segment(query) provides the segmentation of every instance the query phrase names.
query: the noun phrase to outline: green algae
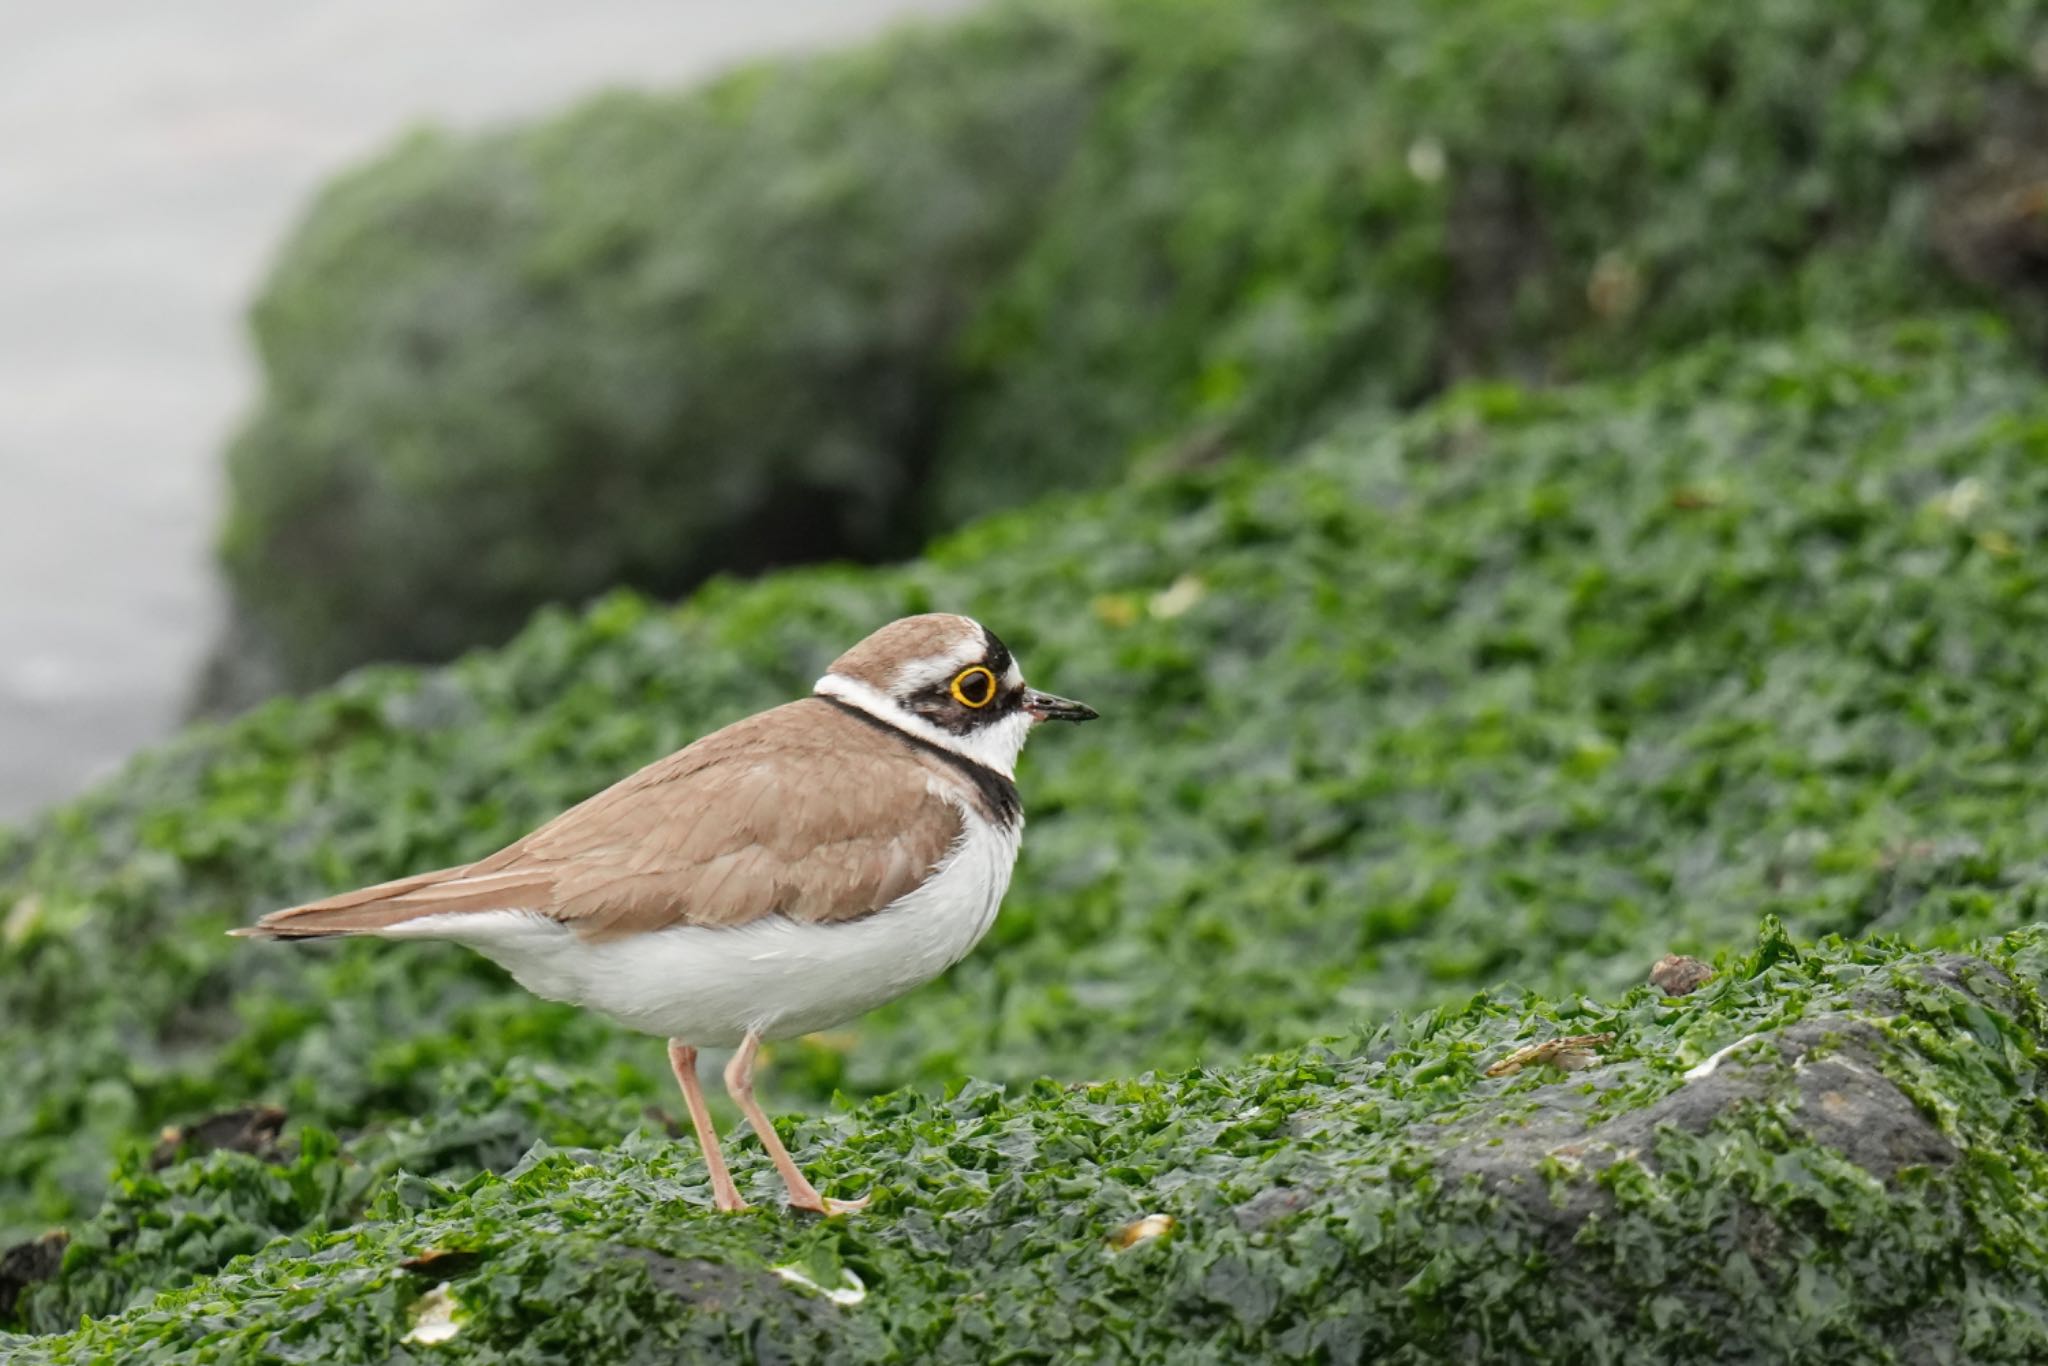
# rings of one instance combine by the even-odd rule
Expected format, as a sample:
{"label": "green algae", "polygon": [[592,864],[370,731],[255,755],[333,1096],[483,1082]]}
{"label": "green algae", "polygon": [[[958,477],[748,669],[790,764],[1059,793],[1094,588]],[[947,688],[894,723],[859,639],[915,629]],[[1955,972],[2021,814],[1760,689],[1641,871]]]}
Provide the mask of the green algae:
{"label": "green algae", "polygon": [[[2028,1360],[2048,1348],[2044,1073],[2043,938],[2027,930],[1970,959],[1834,941],[1772,964],[1765,952],[1725,961],[1716,987],[1677,1001],[1642,987],[1611,1003],[1490,994],[1284,1055],[1130,1081],[1005,1089],[975,1083],[941,1098],[902,1092],[785,1128],[801,1161],[840,1190],[874,1189],[874,1208],[827,1224],[768,1205],[741,1216],[717,1215],[692,1145],[644,1132],[602,1149],[537,1146],[504,1175],[396,1177],[344,1228],[292,1222],[326,1199],[349,1154],[320,1139],[284,1170],[237,1158],[178,1168],[153,1185],[131,1181],[97,1222],[147,1228],[200,1182],[242,1196],[216,1205],[223,1229],[263,1250],[66,1336],[19,1345],[20,1360],[639,1360],[1331,1360],[1743,1358]],[[1722,1067],[1766,1077],[1597,1168],[1540,1172],[1529,1148],[1512,1161],[1550,1191],[1532,1210],[1503,1177],[1446,1174],[1457,1154],[1537,1126],[1540,1113],[1598,1086],[1622,1117],[1715,1083],[1687,1076],[1729,1042],[1757,1034],[1765,1045],[1817,1019],[1881,1024],[1886,1042],[1872,1058],[1901,1123],[1925,1123],[1929,1101],[1972,1116],[1923,1161],[1891,1167],[1812,1141],[1784,1079],[1828,1050]],[[1590,1070],[1487,1080],[1480,1062],[1519,1040],[1585,1026],[1616,1034]],[[72,1260],[66,1279],[125,1272],[141,1285],[180,1281],[161,1244],[98,1241]],[[445,1285],[455,1333],[431,1349],[405,1345],[427,1294]],[[740,1147],[741,1183],[768,1197],[774,1173],[751,1142]],[[530,1071],[509,1086],[574,1110],[579,1101]],[[249,1208],[265,1187],[311,1190],[311,1201]],[[1147,1216],[1154,1235],[1122,1246],[1118,1231]],[[1571,1123],[1595,1136],[1601,1113],[1580,1104]]]}
{"label": "green algae", "polygon": [[[986,521],[907,566],[716,584],[674,610],[623,594],[439,671],[382,670],[183,738],[0,845],[0,1217],[22,1238],[61,1222],[72,1234],[61,1273],[22,1292],[15,1355],[401,1360],[419,1298],[447,1279],[462,1327],[434,1352],[614,1359],[715,1352],[779,1359],[994,1356],[1409,1358],[1544,1351],[1808,1356],[2021,1359],[2040,1348],[2040,943],[2017,928],[2041,919],[2042,771],[2048,395],[1998,329],[1963,319],[1705,348],[1634,380],[1540,392],[1470,386],[1399,422],[1366,406],[1285,467],[1231,463]],[[821,1228],[771,1210],[724,1222],[704,1212],[702,1167],[642,1107],[678,1112],[656,1043],[526,997],[460,950],[372,944],[249,946],[219,933],[276,903],[481,854],[633,765],[809,684],[841,644],[894,613],[968,609],[1002,630],[1038,682],[1098,703],[1104,723],[1033,746],[1020,775],[1031,824],[1014,889],[989,943],[942,981],[847,1028],[775,1050],[776,1105],[856,1101],[788,1124],[796,1153],[835,1194],[880,1189],[871,1215]],[[276,1160],[218,1152],[152,1171],[159,1127],[261,1101],[293,1116]],[[1830,1105],[1872,1105],[1911,1161],[1859,1152],[1801,1087],[1851,1067],[1888,1079],[1875,1099],[1843,1081]],[[1484,1067],[1540,1037],[1610,1032],[1617,1041],[1588,1072],[1485,1079]],[[1691,998],[1627,990],[1667,950],[1718,957],[1722,973]],[[1723,1107],[1685,1099],[1684,1071],[1755,1032],[1715,1073],[1742,1081]],[[1615,1163],[1557,1151],[1580,1129],[1622,1134],[1666,1115]],[[1107,1242],[1148,1213],[1174,1225],[1116,1255]],[[794,1265],[813,1284],[868,1292],[841,1306],[774,1272]],[[744,1143],[743,1179],[765,1199],[773,1180]]]}

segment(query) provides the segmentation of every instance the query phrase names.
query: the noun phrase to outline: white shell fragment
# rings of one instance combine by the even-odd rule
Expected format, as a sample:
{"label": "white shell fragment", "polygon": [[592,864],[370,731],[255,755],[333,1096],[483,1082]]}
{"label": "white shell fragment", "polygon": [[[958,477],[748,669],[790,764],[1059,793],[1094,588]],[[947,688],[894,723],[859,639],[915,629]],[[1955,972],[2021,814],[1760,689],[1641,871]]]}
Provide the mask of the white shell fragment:
{"label": "white shell fragment", "polygon": [[1183,615],[1201,601],[1208,591],[1201,577],[1191,574],[1182,574],[1170,585],[1153,596],[1149,604],[1151,613],[1156,619],[1171,619]]}
{"label": "white shell fragment", "polygon": [[1712,1075],[1729,1056],[1748,1045],[1763,1038],[1763,1034],[1753,1033],[1741,1038],[1719,1050],[1685,1072],[1682,1079],[1689,1082],[1700,1080]]}
{"label": "white shell fragment", "polygon": [[854,1306],[866,1299],[866,1288],[861,1279],[850,1269],[840,1268],[839,1283],[832,1287],[822,1286],[801,1266],[791,1264],[773,1267],[774,1274],[785,1281],[812,1291],[841,1306]]}
{"label": "white shell fragment", "polygon": [[449,1282],[444,1281],[420,1297],[411,1308],[412,1326],[401,1342],[410,1344],[431,1345],[449,1341],[460,1332],[457,1316],[460,1306],[453,1294]]}

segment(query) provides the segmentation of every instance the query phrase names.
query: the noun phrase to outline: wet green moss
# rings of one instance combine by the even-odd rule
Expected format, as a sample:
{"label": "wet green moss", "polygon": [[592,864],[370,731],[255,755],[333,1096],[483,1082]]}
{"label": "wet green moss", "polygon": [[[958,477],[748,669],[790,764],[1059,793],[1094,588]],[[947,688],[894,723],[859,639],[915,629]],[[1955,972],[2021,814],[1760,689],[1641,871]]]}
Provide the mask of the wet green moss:
{"label": "wet green moss", "polygon": [[[675,610],[623,595],[438,671],[383,670],[185,737],[0,846],[0,1218],[21,1238],[69,1225],[63,1274],[26,1291],[19,1313],[44,1332],[126,1308],[63,1350],[219,1341],[332,1360],[385,1359],[424,1286],[399,1260],[439,1245],[484,1256],[454,1282],[481,1344],[534,1354],[735,1341],[760,1354],[996,1353],[1064,1332],[1147,1356],[1197,1346],[1312,1356],[1670,1338],[1685,1356],[1718,1339],[1849,1356],[1925,1339],[2018,1359],[2034,1348],[2039,1250],[2038,943],[1972,948],[2040,918],[2047,795],[2037,680],[2048,673],[2048,392],[1997,328],[1965,320],[1710,346],[1635,380],[1546,391],[1470,386],[1399,422],[1369,403],[1285,467],[1237,462],[985,521],[911,565],[716,584]],[[658,1044],[525,997],[461,950],[373,944],[250,946],[219,931],[298,897],[480,855],[633,765],[809,684],[841,645],[894,613],[967,609],[1002,630],[1038,682],[1098,704],[1103,723],[1036,742],[1020,774],[1031,824],[1014,889],[990,941],[942,981],[835,1034],[775,1049],[776,1105],[887,1094],[793,1128],[803,1157],[842,1194],[878,1182],[881,1217],[822,1230],[775,1215],[702,1219],[689,1147],[630,1133],[649,1104],[676,1110]],[[1483,1159],[1503,1115],[1557,1149],[1556,1127],[1688,1116],[1684,1068],[1758,1030],[1786,1041],[1733,1059],[1730,1121],[1643,1134],[1635,1162],[1530,1161],[1535,1187]],[[1805,1119],[1830,1049],[1911,1101],[1885,1111],[1905,1157],[1864,1154]],[[280,1164],[224,1153],[149,1171],[160,1128],[260,1101],[292,1115]],[[1488,1082],[1477,1071],[1511,1045],[1555,1032],[1618,1036],[1601,1069]],[[861,1310],[764,1297],[758,1271],[796,1258],[851,1267],[871,1289]],[[1667,950],[1723,956],[1717,983],[1679,1004],[1628,989]],[[1181,1223],[1120,1258],[1101,1251],[1111,1228],[1154,1209]],[[1364,1024],[1352,1044],[1244,1061]],[[1985,956],[2009,982],[1956,971],[1943,949]],[[1290,1215],[1288,1186],[1335,1215]]]}
{"label": "wet green moss", "polygon": [[[2047,1111],[2041,1100],[2046,944],[2031,930],[1970,959],[1915,953],[1891,942],[1735,957],[1699,996],[1672,1000],[1643,987],[1612,1003],[1489,994],[1308,1049],[1223,1068],[1105,1083],[962,1088],[942,1099],[902,1093],[788,1128],[800,1158],[843,1190],[874,1189],[873,1209],[826,1225],[771,1207],[719,1216],[691,1146],[647,1133],[596,1150],[539,1145],[505,1175],[390,1176],[344,1228],[319,1221],[357,1170],[323,1137],[282,1170],[235,1158],[128,1178],[66,1270],[68,1283],[109,1275],[177,1284],[182,1198],[203,1191],[209,1256],[278,1240],[210,1275],[64,1337],[16,1345],[22,1361],[261,1359],[634,1360],[715,1355],[757,1360],[1310,1360],[1827,1358],[2029,1360],[2048,1350]],[[1835,1055],[1826,1042],[1773,1050],[1815,1021],[1880,1037],[1853,1080],[1933,1137],[1917,1160],[1889,1163],[1875,1131],[1853,1156],[1801,1128],[1836,1092],[1801,1093],[1797,1076]],[[1529,1039],[1591,1030],[1614,1034],[1585,1070],[1488,1079],[1482,1065]],[[527,1070],[506,1086],[549,1110],[592,1104]],[[1602,1144],[1613,1124],[1660,1106],[1667,1118],[1625,1151]],[[1552,1124],[1482,1176],[1448,1170],[1459,1155],[1511,1143]],[[405,1341],[437,1303],[449,1307],[454,1334],[432,1349]],[[774,1173],[749,1143],[739,1179],[768,1199]],[[1707,1060],[1746,1037],[1751,1049],[1716,1065]],[[1539,1200],[1517,1198],[1516,1180],[1543,1186]],[[1721,1087],[1689,1113],[1673,1103]]]}

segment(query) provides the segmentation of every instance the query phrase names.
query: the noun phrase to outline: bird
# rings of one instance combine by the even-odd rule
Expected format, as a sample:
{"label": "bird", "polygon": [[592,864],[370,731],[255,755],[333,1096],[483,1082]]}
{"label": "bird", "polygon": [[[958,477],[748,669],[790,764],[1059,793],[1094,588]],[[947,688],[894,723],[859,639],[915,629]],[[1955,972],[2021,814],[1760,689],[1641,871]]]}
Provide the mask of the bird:
{"label": "bird", "polygon": [[869,1202],[823,1197],[797,1167],[753,1096],[760,1045],[837,1026],[934,979],[967,955],[992,926],[1014,870],[1025,820],[1013,769],[1029,734],[1041,722],[1095,720],[1093,707],[1028,686],[1013,654],[993,632],[967,616],[933,613],[895,619],[841,654],[805,697],[738,720],[627,776],[488,857],[275,911],[230,934],[283,941],[353,936],[458,942],[495,961],[532,994],[596,1011],[631,1029],[663,1037],[721,1212],[747,1209],[719,1147],[697,1069],[699,1049],[731,1049],[724,1085],[778,1170],[793,1208],[834,1216]]}

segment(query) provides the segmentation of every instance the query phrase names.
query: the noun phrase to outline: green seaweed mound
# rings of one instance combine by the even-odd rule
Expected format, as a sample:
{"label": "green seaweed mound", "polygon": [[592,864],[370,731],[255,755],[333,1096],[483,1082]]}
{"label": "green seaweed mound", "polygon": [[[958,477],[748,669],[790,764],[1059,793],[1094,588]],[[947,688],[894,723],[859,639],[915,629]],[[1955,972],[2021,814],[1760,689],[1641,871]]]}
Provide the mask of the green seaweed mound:
{"label": "green seaweed mound", "polygon": [[[0,1232],[23,1239],[69,1225],[70,1248],[30,1244],[0,1258],[0,1312],[42,1333],[132,1308],[100,1332],[402,1333],[416,1278],[392,1259],[442,1246],[508,1259],[457,1290],[497,1338],[519,1315],[590,1296],[578,1334],[676,1323],[667,1294],[717,1306],[715,1331],[855,1333],[854,1352],[908,1341],[967,1351],[931,1324],[762,1309],[760,1259],[839,1257],[866,1282],[905,1275],[999,1343],[1051,1320],[968,1299],[963,1267],[1046,1281],[1017,1302],[1063,1308],[1103,1275],[1098,1223],[1150,1203],[1073,1175],[1081,1116],[1137,1146],[1101,1166],[1216,1210],[1283,1181],[1210,1155],[1237,1149],[1225,1095],[1285,1088],[1289,1113],[1357,1113],[1369,1182],[1351,1179],[1338,1243],[1313,1219],[1290,1249],[1343,1280],[1379,1267],[1332,1333],[1458,1345],[1464,1295],[1493,1305],[1468,1331],[1505,1344],[1517,1312],[1535,1341],[1639,1309],[1671,1332],[1737,1331],[1839,1334],[1857,1310],[1940,1331],[1895,1279],[1858,1300],[1872,1267],[1909,1262],[1988,1354],[2026,1339],[2007,1273],[1938,1252],[1975,1239],[2017,1268],[2039,1267],[2038,1233],[1992,1225],[1981,1148],[2039,1152],[2033,945],[1972,947],[2042,918],[2048,777],[2039,689],[2048,655],[2048,387],[1996,325],[1961,319],[1707,347],[1632,380],[1548,391],[1471,385],[1398,422],[1369,400],[1292,461],[1183,471],[985,521],[901,568],[803,571],[709,587],[673,610],[627,595],[540,619],[508,647],[429,672],[387,668],[179,739],[0,849]],[[675,1101],[657,1043],[519,993],[488,963],[448,945],[251,945],[220,933],[279,903],[484,854],[619,774],[743,713],[804,691],[841,646],[894,614],[966,609],[1002,631],[1037,681],[1097,704],[1103,722],[1036,741],[1020,774],[1031,823],[1013,890],[989,942],[941,981],[834,1033],[776,1047],[769,1078],[783,1104],[914,1089],[802,1130],[821,1177],[907,1183],[926,1160],[995,1201],[957,1227],[904,1194],[869,1235],[733,1222],[699,1255],[645,1233],[697,1178],[686,1147],[608,1145]],[[1904,948],[1829,949],[1819,961],[1926,975],[1953,953],[1988,953],[2014,984],[1941,1008],[1974,1038],[2010,1037],[1998,1130],[1957,1130],[1979,1081],[1913,1070],[1851,1022],[1784,1039],[1894,1076],[1959,1152],[1933,1185],[1917,1173],[1945,1149],[1895,1115],[1892,1167],[1867,1154],[1860,1177],[1807,1149],[1697,1150],[1645,1187],[1625,1164],[1594,1184],[1651,1212],[1623,1228],[1570,1193],[1571,1232],[1457,1139],[1433,1177],[1396,1153],[1468,1113],[1471,1049],[1528,1033],[1470,991],[1515,982],[1571,1033],[1611,1033],[1686,1061],[1703,1051],[1612,1027],[1673,1010],[1641,994],[1605,1008],[1667,950],[1726,955],[1774,915],[1798,938],[1895,936]],[[1196,1278],[1100,1292],[1079,1320],[1146,1351],[1214,1318]],[[1278,1064],[1235,1061],[1432,1006],[1378,1039],[1411,1038],[1443,1112],[1377,1099],[1388,1043]],[[1324,1273],[1243,1272],[1219,1244],[1166,1241],[1260,1325],[1297,1321]],[[1670,1292],[1504,1307],[1540,1268],[1669,1277]],[[1752,1307],[1829,1227],[1847,1256],[1796,1281],[1797,1311],[1763,1325]],[[1750,1213],[1812,1180],[1833,1192],[1794,1231]],[[1725,1043],[1773,999],[1755,963],[1720,1025]],[[355,1327],[307,1326],[329,1291],[380,1305]],[[211,1142],[270,1150],[280,1118],[290,1116],[283,1167],[228,1153],[178,1162]],[[1906,1019],[1921,1049],[1939,1017],[1911,1004],[1825,1006]],[[1271,1160],[1314,1164],[1314,1144],[1282,1125]],[[1494,1191],[1459,1224],[1450,1174]],[[989,1120],[998,1162],[945,1127]],[[286,1233],[239,1282],[203,1279]],[[2014,1210],[2036,1209],[2038,1174],[2010,1179]],[[1702,1283],[1708,1247],[1752,1258]],[[1051,1191],[1087,1213],[1031,1223]],[[968,1099],[921,1100],[971,1074]]]}
{"label": "green seaweed mound", "polygon": [[423,132],[326,188],[287,247],[253,311],[264,398],[228,454],[230,513],[221,548],[239,605],[291,685],[306,686],[370,659],[436,659],[511,636],[540,603],[582,600],[621,583],[674,595],[716,570],[913,553],[924,540],[919,491],[935,463],[947,384],[939,361],[994,272],[1018,250],[1088,111],[1093,50],[1083,29],[1019,13],[903,37],[850,58],[764,65],[684,95],[609,94],[540,126],[468,137]]}
{"label": "green seaweed mound", "polygon": [[[717,1215],[692,1145],[645,1132],[603,1149],[537,1145],[504,1175],[390,1168],[391,1143],[373,1139],[361,1158],[315,1131],[282,1166],[227,1153],[155,1174],[134,1170],[72,1248],[66,1277],[176,1284],[191,1261],[268,1243],[218,1272],[56,1339],[15,1340],[9,1360],[586,1361],[1288,1361],[1841,1359],[2035,1361],[2048,1351],[2048,1113],[2040,1091],[2048,1075],[2048,939],[2026,930],[1971,957],[1832,943],[1804,953],[1773,928],[1697,995],[1671,1000],[1645,986],[1612,1003],[1489,994],[1308,1048],[1220,1069],[1013,1091],[975,1083],[936,1100],[899,1092],[847,1113],[785,1127],[801,1159],[876,1206],[825,1225],[771,1207]],[[603,1100],[529,1069],[502,1083],[499,1104],[601,1118]],[[1552,1064],[1509,1069],[1518,1050],[1565,1036],[1580,1041]],[[749,1143],[738,1174],[765,1197],[776,1178]],[[366,1198],[361,1170],[386,1177]]]}
{"label": "green seaweed mound", "polygon": [[285,252],[254,313],[265,395],[229,460],[232,506],[223,549],[246,631],[297,686],[369,659],[437,659],[510,636],[533,608],[628,584],[666,597],[721,569],[903,554],[969,515],[1112,479],[1132,461],[1199,462],[1231,449],[1283,455],[1365,398],[1405,406],[1463,377],[1586,377],[1713,334],[1748,335],[1954,304],[1980,290],[2041,336],[2048,223],[2038,212],[2048,19],[2021,0],[1877,0],[1846,24],[1833,0],[1529,4],[1527,0],[1187,4],[1177,0],[1037,0],[906,35],[853,56],[762,66],[687,96],[611,96],[540,126],[477,137],[419,136],[329,188]]}

